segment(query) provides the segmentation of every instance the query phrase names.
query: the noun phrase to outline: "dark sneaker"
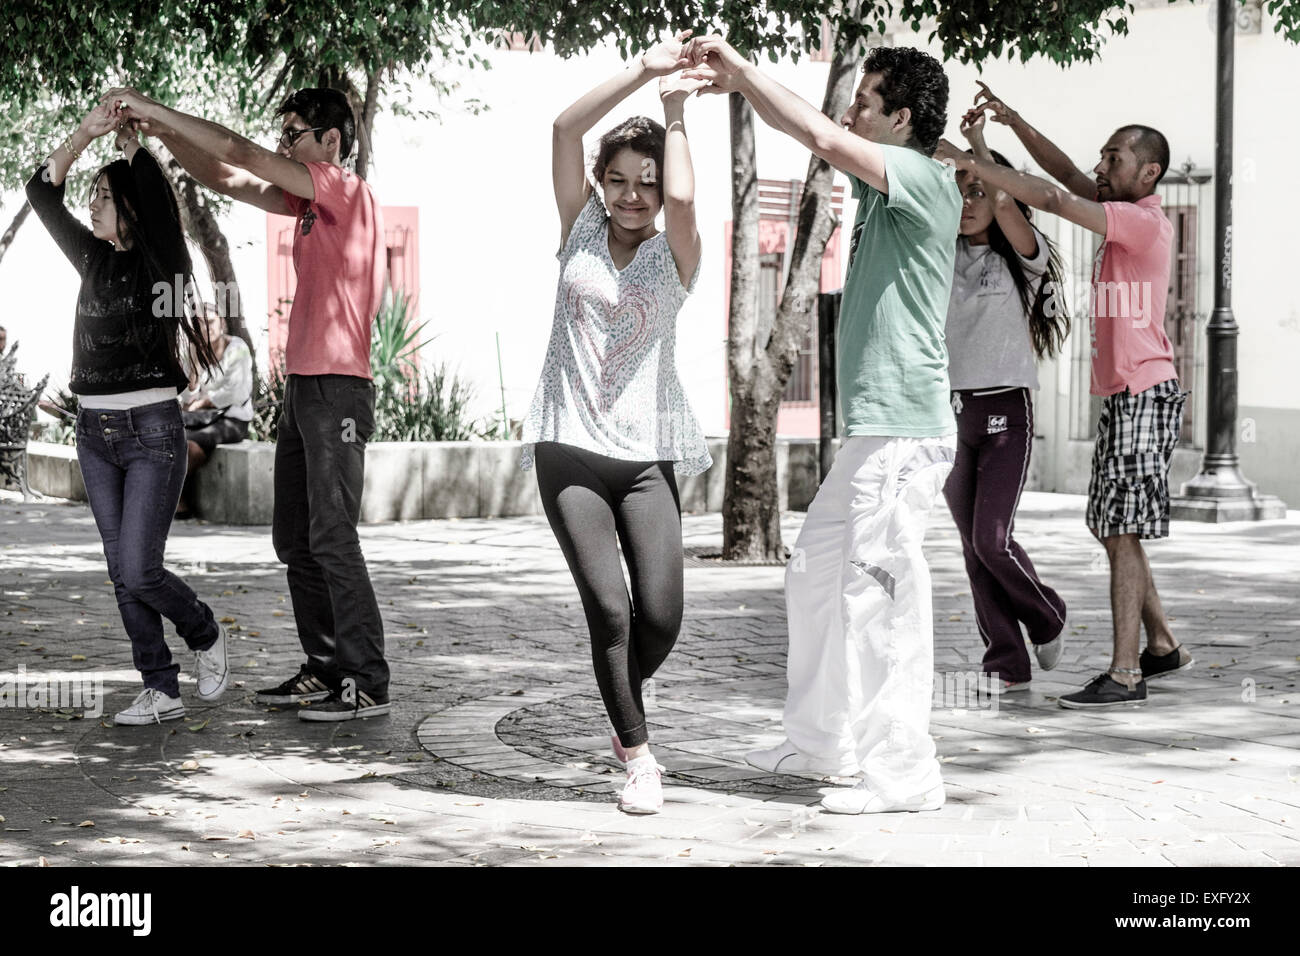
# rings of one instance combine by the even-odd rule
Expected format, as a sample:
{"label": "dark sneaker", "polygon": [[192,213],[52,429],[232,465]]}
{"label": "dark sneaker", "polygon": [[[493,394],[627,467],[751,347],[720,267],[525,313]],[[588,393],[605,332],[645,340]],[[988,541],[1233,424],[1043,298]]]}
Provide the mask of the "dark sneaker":
{"label": "dark sneaker", "polygon": [[1166,675],[1175,671],[1190,667],[1194,662],[1192,655],[1180,644],[1176,649],[1163,655],[1156,655],[1147,650],[1143,650],[1140,655],[1140,665],[1144,680]]}
{"label": "dark sneaker", "polygon": [[1109,673],[1103,673],[1093,680],[1082,690],[1069,695],[1061,696],[1058,701],[1061,707],[1072,709],[1095,708],[1128,704],[1139,705],[1145,703],[1147,696],[1146,681],[1139,681],[1136,687],[1132,690],[1110,677]]}
{"label": "dark sneaker", "polygon": [[302,665],[298,674],[278,686],[256,691],[255,703],[274,705],[285,705],[305,703],[324,700],[333,694],[333,689],[309,671],[306,665]]}
{"label": "dark sneaker", "polygon": [[322,702],[299,710],[299,719],[309,721],[342,721],[390,714],[391,705],[386,695],[374,695],[365,691],[357,691],[354,678],[345,678],[339,692],[332,694]]}

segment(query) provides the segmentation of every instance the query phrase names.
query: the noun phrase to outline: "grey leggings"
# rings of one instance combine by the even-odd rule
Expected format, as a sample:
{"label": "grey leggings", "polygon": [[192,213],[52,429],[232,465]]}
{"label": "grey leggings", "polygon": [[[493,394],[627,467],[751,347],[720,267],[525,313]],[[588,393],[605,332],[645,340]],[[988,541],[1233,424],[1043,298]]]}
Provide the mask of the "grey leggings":
{"label": "grey leggings", "polygon": [[[631,748],[648,742],[641,682],[654,674],[677,641],[683,610],[683,570],[680,503],[672,462],[631,462],[618,460],[564,444],[548,442],[536,444],[535,457],[538,483],[544,509],[578,587],[590,631],[594,669],[606,710],[622,745]],[[619,558],[619,542],[626,560],[632,589],[629,595]]]}

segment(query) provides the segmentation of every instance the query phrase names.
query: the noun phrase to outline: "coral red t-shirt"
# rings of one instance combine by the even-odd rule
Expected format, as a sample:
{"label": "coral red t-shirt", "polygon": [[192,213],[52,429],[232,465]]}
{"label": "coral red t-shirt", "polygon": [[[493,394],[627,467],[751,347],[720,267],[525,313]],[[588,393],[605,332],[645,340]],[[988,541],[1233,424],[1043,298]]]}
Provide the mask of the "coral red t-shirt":
{"label": "coral red t-shirt", "polygon": [[328,162],[305,163],[312,178],[316,198],[310,201],[285,192],[286,206],[297,221],[292,249],[297,281],[290,312],[285,352],[287,373],[303,375],[340,374],[371,379],[370,358],[371,325],[382,299],[386,253],[381,209],[369,185],[354,173]]}
{"label": "coral red t-shirt", "polygon": [[1171,264],[1172,224],[1162,211],[1160,197],[1152,194],[1136,202],[1102,202],[1107,221],[1107,235],[1095,258],[1091,294],[1092,394],[1104,396],[1130,390],[1135,395],[1161,382],[1177,378],[1172,346],[1163,328]]}

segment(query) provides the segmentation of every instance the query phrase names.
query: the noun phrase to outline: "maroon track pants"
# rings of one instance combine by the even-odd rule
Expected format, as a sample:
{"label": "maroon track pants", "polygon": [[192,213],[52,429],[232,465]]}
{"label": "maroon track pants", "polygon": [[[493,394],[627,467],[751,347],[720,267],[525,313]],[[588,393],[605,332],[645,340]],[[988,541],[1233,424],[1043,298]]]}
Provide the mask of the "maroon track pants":
{"label": "maroon track pants", "polygon": [[1031,680],[1030,660],[1019,624],[1024,623],[1030,642],[1045,643],[1059,635],[1065,623],[1066,605],[1057,593],[1042,583],[1029,558],[1013,537],[1015,513],[1028,472],[1033,440],[1033,401],[1027,388],[991,393],[986,390],[953,391],[953,404],[958,426],[957,459],[943,491],[961,538],[979,630],[986,647],[982,669],[1014,683]]}

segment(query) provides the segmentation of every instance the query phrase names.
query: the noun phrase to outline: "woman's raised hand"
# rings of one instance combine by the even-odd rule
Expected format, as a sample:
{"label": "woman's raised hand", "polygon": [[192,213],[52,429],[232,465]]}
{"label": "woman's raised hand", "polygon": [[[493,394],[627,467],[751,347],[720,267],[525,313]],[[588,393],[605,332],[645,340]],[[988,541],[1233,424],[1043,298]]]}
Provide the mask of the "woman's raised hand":
{"label": "woman's raised hand", "polygon": [[667,75],[688,66],[690,62],[685,55],[686,43],[692,33],[691,29],[678,32],[675,37],[662,41],[642,53],[641,63],[650,72],[660,75]]}
{"label": "woman's raised hand", "polygon": [[118,127],[119,119],[104,101],[92,108],[81,121],[80,128],[87,136],[93,139],[105,135]]}
{"label": "woman's raised hand", "polygon": [[960,126],[960,133],[973,144],[982,143],[984,138],[984,132],[987,118],[983,109],[977,107],[969,110],[964,114]]}
{"label": "woman's raised hand", "polygon": [[719,35],[712,35],[692,40],[687,48],[686,54],[692,66],[682,74],[688,79],[705,81],[708,85],[708,92],[719,93],[734,90],[741,73],[748,61]]}
{"label": "woman's raised hand", "polygon": [[659,81],[659,94],[662,101],[666,104],[674,100],[683,101],[692,94],[711,85],[708,80],[687,77],[679,72],[670,75],[662,76]]}
{"label": "woman's raised hand", "polygon": [[109,89],[104,99],[115,113],[119,121],[130,120],[149,119],[152,115],[152,109],[157,103],[130,87]]}
{"label": "woman's raised hand", "polygon": [[979,110],[982,114],[986,111],[991,112],[994,122],[1010,125],[1017,117],[1016,111],[1006,105],[1004,101],[993,92],[986,83],[976,80],[977,84],[980,88],[974,99],[975,104],[971,111]]}

